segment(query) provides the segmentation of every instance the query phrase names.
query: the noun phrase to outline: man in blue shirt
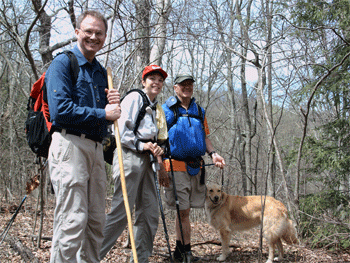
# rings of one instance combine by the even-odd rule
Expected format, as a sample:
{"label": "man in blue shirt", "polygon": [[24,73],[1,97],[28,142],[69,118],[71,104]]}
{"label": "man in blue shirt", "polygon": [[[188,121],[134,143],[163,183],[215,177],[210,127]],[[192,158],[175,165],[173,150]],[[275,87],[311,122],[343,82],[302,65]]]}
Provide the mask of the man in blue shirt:
{"label": "man in blue shirt", "polygon": [[79,66],[78,80],[73,84],[70,67],[70,60],[66,54],[59,55],[55,58],[47,71],[45,78],[47,89],[49,110],[53,127],[52,141],[49,151],[48,163],[51,180],[56,197],[56,205],[54,216],[53,236],[50,262],[99,262],[99,252],[103,238],[102,232],[105,221],[105,200],[106,178],[105,165],[103,155],[102,138],[107,134],[107,124],[118,119],[120,115],[120,94],[115,90],[108,91],[106,71],[96,59],[95,54],[103,47],[107,30],[107,22],[103,15],[95,11],[86,11],[78,17],[75,32],[77,39],[77,45],[72,50],[77,59]]}
{"label": "man in blue shirt", "polygon": [[[161,173],[159,180],[164,189],[164,201],[169,208],[175,210],[178,204],[180,220],[177,216],[175,223],[176,245],[173,256],[175,262],[192,262],[200,262],[200,259],[192,255],[191,246],[191,235],[190,212],[191,208],[203,208],[206,194],[205,175],[202,166],[201,157],[207,152],[211,156],[214,165],[222,169],[225,165],[225,159],[215,152],[211,141],[208,136],[209,130],[204,109],[197,104],[193,96],[195,80],[191,74],[186,73],[177,75],[174,80],[174,90],[177,97],[171,97],[162,105],[166,118],[169,136],[170,151],[172,156],[171,165],[168,158],[164,162],[166,172],[174,172],[174,181],[170,183],[171,174]],[[174,183],[177,191],[177,203],[174,194]]]}

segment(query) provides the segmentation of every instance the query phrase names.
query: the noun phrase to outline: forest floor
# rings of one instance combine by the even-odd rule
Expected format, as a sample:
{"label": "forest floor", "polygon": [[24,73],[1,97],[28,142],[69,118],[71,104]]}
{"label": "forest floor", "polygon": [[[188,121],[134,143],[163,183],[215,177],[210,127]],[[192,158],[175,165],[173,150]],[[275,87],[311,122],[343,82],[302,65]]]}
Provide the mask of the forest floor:
{"label": "forest floor", "polygon": [[[51,241],[49,240],[52,235],[53,207],[53,200],[45,208],[42,232],[43,239],[40,248],[37,247],[37,242],[32,237],[38,234],[38,227],[40,220],[39,214],[35,234],[33,234],[33,228],[35,220],[35,211],[36,203],[35,199],[29,196],[24,204],[24,208],[20,210],[8,232],[7,236],[0,246],[0,262],[49,262]],[[251,263],[264,262],[267,260],[267,247],[264,242],[262,254],[259,251],[259,230],[255,230],[238,233],[231,239],[231,253],[225,262],[247,262]],[[220,254],[222,248],[219,244],[219,236],[217,232],[207,224],[205,217],[204,219],[192,223],[192,246],[193,254],[202,258],[202,262],[219,262],[215,260]],[[350,262],[350,251],[330,251],[324,248],[318,249],[311,249],[307,242],[301,240],[301,244],[297,246],[284,245],[285,251],[284,262],[305,262],[309,263],[320,262]],[[160,218],[158,230],[154,243],[154,253],[149,262],[169,262],[167,245],[164,233],[163,225]],[[122,248],[127,236],[127,232],[125,230],[113,248],[101,263],[112,262],[128,262],[131,252],[131,248]],[[0,204],[0,231],[3,232],[13,215],[14,209],[10,207],[12,204],[6,203],[2,201]],[[167,214],[167,226],[172,252],[174,249],[175,243],[174,220],[170,220]],[[261,259],[259,262],[259,255],[261,255]]]}

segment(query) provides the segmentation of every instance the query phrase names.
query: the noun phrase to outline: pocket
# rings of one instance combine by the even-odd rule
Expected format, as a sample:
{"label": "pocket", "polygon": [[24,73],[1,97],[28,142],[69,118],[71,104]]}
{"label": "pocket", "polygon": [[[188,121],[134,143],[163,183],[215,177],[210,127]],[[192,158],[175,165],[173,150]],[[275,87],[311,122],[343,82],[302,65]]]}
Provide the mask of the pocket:
{"label": "pocket", "polygon": [[73,146],[70,140],[68,140],[63,136],[59,133],[55,132],[52,136],[52,142],[50,148],[49,154],[49,158],[51,158],[51,162],[57,164],[61,163],[66,162],[70,159],[72,154]]}
{"label": "pocket", "polygon": [[175,199],[173,189],[173,183],[171,179],[170,178],[170,182],[169,187],[164,187],[164,199],[163,197],[165,204],[169,207],[174,207],[175,205]]}
{"label": "pocket", "polygon": [[91,107],[91,98],[92,98],[90,86],[92,84],[84,79],[78,79],[77,85],[73,88],[73,92],[72,97],[73,95],[74,100],[78,105],[82,105]]}

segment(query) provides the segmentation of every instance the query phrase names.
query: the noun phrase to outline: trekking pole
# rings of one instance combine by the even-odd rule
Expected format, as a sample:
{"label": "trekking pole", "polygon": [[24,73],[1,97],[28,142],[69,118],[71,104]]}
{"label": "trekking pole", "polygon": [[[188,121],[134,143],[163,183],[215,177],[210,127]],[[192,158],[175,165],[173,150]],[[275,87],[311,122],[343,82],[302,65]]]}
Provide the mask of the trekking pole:
{"label": "trekking pole", "polygon": [[[173,185],[173,189],[175,201],[178,218],[180,231],[181,235],[182,242],[183,246],[185,245],[183,231],[181,219],[179,205],[179,203],[176,189],[174,172],[172,162],[170,146],[169,140],[167,140],[168,155],[169,159],[171,173],[172,177]],[[184,263],[188,263],[190,262],[190,258],[183,254],[185,261],[182,262]]]}
{"label": "trekking pole", "polygon": [[[118,124],[117,120],[114,121],[115,132],[114,130],[117,148],[120,172],[120,176],[123,195],[125,208],[126,210],[128,225],[130,237],[131,244],[134,260],[135,263],[139,263],[138,262],[133,231],[133,227],[131,214],[129,204],[127,190],[125,176],[123,163],[121,142]],[[113,84],[111,68],[109,66],[107,69],[108,86],[110,90],[113,89]]]}
{"label": "trekking pole", "polygon": [[155,183],[158,196],[159,206],[161,212],[161,216],[163,224],[165,234],[166,242],[167,240],[167,245],[170,257],[170,261],[173,262],[170,245],[168,232],[167,230],[164,212],[163,209],[161,196],[159,186],[157,177],[156,162],[157,161],[153,154],[150,154],[151,165],[154,173]]}
{"label": "trekking pole", "polygon": [[3,236],[2,240],[0,242],[0,246],[1,244],[7,235],[8,232],[18,213],[27,197],[27,195],[25,195],[20,204],[17,208],[14,214],[10,220],[2,234],[0,236],[1,237]]}

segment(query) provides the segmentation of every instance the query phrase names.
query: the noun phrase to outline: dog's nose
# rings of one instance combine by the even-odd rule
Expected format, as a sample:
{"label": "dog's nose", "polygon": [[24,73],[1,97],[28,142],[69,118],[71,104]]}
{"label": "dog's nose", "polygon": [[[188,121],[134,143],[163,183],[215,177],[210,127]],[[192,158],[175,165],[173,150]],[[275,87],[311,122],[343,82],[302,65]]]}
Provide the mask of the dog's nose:
{"label": "dog's nose", "polygon": [[216,196],[214,196],[214,200],[216,203],[219,199],[219,198],[216,194]]}

